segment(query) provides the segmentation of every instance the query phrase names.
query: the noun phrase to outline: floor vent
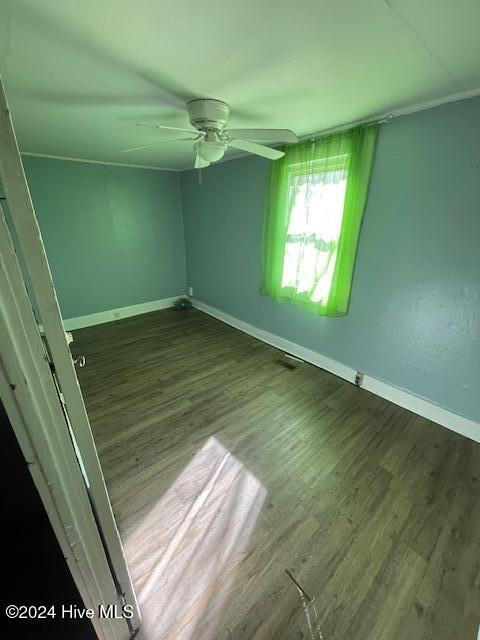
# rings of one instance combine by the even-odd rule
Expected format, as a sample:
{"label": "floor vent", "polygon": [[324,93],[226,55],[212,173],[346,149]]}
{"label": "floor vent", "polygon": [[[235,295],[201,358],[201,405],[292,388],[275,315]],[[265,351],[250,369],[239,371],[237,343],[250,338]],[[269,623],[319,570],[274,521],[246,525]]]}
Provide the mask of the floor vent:
{"label": "floor vent", "polygon": [[290,370],[294,370],[296,369],[298,365],[297,364],[293,362],[280,359],[276,361],[279,365],[284,367],[285,368]]}

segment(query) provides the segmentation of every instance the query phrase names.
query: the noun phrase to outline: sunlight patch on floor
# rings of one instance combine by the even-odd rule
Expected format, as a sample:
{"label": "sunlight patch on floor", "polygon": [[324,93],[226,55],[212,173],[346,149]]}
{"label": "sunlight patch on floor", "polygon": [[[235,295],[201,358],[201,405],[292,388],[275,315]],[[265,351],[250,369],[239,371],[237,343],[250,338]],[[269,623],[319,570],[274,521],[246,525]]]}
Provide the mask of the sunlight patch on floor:
{"label": "sunlight patch on floor", "polygon": [[195,456],[157,504],[127,538],[124,547],[141,609],[146,640],[186,640],[214,638],[216,622],[239,565],[245,557],[247,545],[267,493],[261,482],[212,436]]}

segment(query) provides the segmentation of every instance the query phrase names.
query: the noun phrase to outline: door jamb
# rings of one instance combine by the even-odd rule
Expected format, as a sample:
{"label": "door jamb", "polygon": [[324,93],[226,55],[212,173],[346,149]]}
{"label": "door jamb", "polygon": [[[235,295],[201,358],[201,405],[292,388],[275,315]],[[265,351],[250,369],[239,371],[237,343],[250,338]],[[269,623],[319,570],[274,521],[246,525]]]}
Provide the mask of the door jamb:
{"label": "door jamb", "polygon": [[[37,441],[35,448],[36,463],[46,473],[58,453],[55,449],[60,443],[52,438],[52,431],[57,430],[57,437],[63,438],[63,455],[67,446],[65,437],[73,448],[69,425],[81,453],[89,484],[88,494],[83,477],[77,475],[71,479],[69,490],[87,497],[89,514],[84,513],[89,527],[94,524],[88,520],[92,514],[96,532],[89,531],[91,549],[85,548],[93,582],[115,583],[120,601],[131,606],[134,613],[130,623],[132,629],[137,629],[141,623],[140,613],[106,487],[73,362],[66,339],[59,307],[40,231],[29,192],[2,82],[0,78],[0,179],[4,187],[9,208],[40,312],[44,330],[55,371],[55,376],[65,400],[66,413],[61,405],[50,367],[45,357],[45,350],[31,307],[3,213],[1,222],[2,248],[1,277],[5,284],[5,293],[0,299],[0,320],[4,343],[0,352],[5,374],[2,389],[6,397],[7,411],[19,439],[22,428],[18,423],[19,414],[24,420],[24,428],[33,445],[36,427],[44,441]],[[48,480],[54,493],[69,502],[72,498],[62,485],[62,480],[54,474]],[[50,412],[49,420],[39,427],[38,403],[47,401]],[[38,399],[31,407],[33,388],[37,382],[41,383]],[[8,393],[8,384],[16,388],[14,393],[18,411]],[[107,562],[108,576],[102,559],[97,566],[93,558],[102,558]],[[75,456],[73,467],[79,471],[78,460]],[[85,510],[85,504],[76,503],[76,507]],[[81,511],[69,514],[76,519]],[[66,516],[64,526],[72,526]],[[109,640],[120,636],[110,633]],[[14,280],[16,286],[12,288],[10,280]]]}
{"label": "door jamb", "polygon": [[[30,303],[3,212],[0,208],[0,394],[14,431],[63,553],[86,607],[97,610],[100,604],[114,604],[118,602],[116,590],[68,428]],[[97,616],[91,620],[100,640],[127,640],[131,634],[125,620],[102,619]]]}

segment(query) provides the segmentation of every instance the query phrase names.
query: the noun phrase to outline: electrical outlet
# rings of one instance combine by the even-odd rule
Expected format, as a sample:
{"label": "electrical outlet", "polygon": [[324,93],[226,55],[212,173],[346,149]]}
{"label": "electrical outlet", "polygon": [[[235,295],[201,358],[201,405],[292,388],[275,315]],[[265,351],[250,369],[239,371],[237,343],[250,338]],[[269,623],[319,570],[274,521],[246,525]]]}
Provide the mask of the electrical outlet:
{"label": "electrical outlet", "polygon": [[358,371],[357,371],[355,376],[355,380],[354,381],[355,385],[361,387],[363,383],[364,378],[364,374],[362,372]]}
{"label": "electrical outlet", "polygon": [[189,297],[193,297],[193,288],[192,286],[188,286],[187,292]]}

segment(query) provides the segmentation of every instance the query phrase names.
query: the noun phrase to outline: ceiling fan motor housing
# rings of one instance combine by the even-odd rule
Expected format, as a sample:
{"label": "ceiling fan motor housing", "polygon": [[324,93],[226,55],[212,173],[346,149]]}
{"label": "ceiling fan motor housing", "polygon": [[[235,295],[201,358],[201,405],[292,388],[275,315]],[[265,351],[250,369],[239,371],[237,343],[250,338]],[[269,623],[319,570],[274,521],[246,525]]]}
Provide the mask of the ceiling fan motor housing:
{"label": "ceiling fan motor housing", "polygon": [[227,125],[229,117],[230,111],[229,105],[221,101],[212,99],[195,99],[190,101],[187,105],[188,112],[191,124],[200,131],[215,130],[221,130]]}

